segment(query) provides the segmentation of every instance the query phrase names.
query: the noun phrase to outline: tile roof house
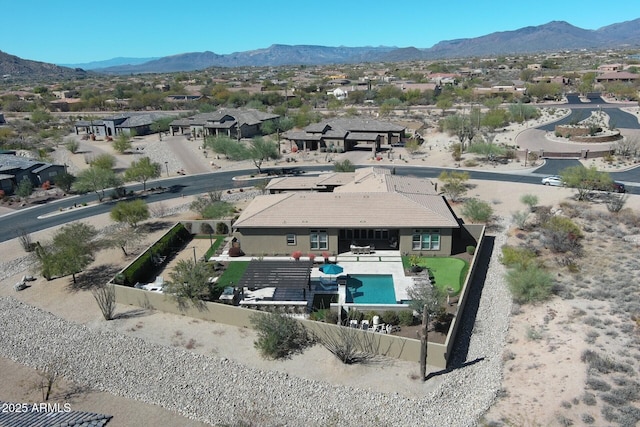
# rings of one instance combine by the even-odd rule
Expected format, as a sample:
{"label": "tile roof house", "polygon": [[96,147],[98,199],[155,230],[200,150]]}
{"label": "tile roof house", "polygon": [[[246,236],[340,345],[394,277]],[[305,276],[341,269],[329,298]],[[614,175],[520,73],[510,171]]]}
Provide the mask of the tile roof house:
{"label": "tile roof house", "polygon": [[337,118],[331,120],[311,124],[302,130],[293,130],[285,132],[282,136],[296,145],[299,150],[308,150],[349,151],[354,149],[359,144],[371,145],[372,151],[377,152],[384,143],[390,145],[400,142],[405,136],[405,127],[392,123],[370,119],[350,118]]}
{"label": "tile roof house", "polygon": [[616,71],[614,72],[609,72],[601,74],[596,77],[596,82],[634,82],[640,79],[640,75],[624,71]]}
{"label": "tile roof house", "polygon": [[0,154],[0,190],[2,190],[8,195],[12,194],[22,180],[29,180],[34,187],[40,187],[47,181],[54,185],[56,176],[64,172],[66,168],[62,165],[57,165],[25,157],[8,154]]}
{"label": "tile roof house", "polygon": [[97,120],[85,121],[79,121],[75,123],[75,130],[77,135],[82,131],[86,133],[95,135],[98,137],[112,137],[122,133],[130,135],[146,135],[152,133],[151,126],[155,121],[169,116],[164,113],[128,112],[114,115]]}
{"label": "tile roof house", "polygon": [[[443,196],[437,194],[433,185],[427,180],[393,175],[387,169],[375,168],[363,168],[350,175],[351,179],[329,191],[298,191],[296,187],[311,186],[309,177],[284,178],[295,191],[286,191],[282,185],[279,192],[256,197],[233,224],[234,236],[245,254],[256,256],[267,254],[289,254],[294,251],[305,253],[326,251],[336,254],[349,251],[351,246],[372,246],[378,249],[394,249],[407,254],[451,255],[457,250],[456,241],[460,240],[463,233],[461,222],[456,216]],[[322,188],[323,181],[336,177],[317,177],[317,188]],[[301,181],[300,185],[295,184],[296,179]]]}
{"label": "tile roof house", "polygon": [[249,138],[253,136],[261,134],[261,125],[268,121],[274,121],[280,117],[275,114],[266,113],[253,109],[221,109],[215,112],[197,114],[188,118],[179,119],[175,120],[170,123],[170,131],[172,135],[179,134],[184,134],[191,135],[195,137],[218,136],[225,136],[238,139],[243,138]]}

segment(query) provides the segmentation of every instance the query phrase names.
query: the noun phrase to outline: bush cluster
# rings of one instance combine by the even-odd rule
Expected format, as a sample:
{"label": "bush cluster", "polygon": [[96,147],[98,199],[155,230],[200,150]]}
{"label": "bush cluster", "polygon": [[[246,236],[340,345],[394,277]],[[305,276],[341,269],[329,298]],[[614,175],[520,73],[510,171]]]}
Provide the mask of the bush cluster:
{"label": "bush cluster", "polygon": [[274,312],[272,313],[259,313],[253,314],[250,318],[253,328],[257,331],[258,337],[254,344],[255,348],[258,349],[263,357],[271,359],[277,359],[289,357],[293,354],[301,352],[305,348],[313,342],[306,329],[296,320],[282,313]]}

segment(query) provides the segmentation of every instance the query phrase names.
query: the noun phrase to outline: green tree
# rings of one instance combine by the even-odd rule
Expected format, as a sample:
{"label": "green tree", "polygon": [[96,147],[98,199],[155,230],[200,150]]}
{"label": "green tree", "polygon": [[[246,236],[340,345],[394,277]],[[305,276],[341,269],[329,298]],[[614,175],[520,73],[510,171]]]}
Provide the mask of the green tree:
{"label": "green tree", "polygon": [[490,160],[494,156],[500,156],[506,154],[506,148],[489,142],[478,142],[473,144],[469,148],[469,152],[485,156],[486,160]]}
{"label": "green tree", "polygon": [[132,147],[131,137],[127,133],[121,132],[113,142],[113,147],[118,153],[122,154],[131,149]]}
{"label": "green tree", "polygon": [[278,159],[280,156],[279,148],[277,143],[267,140],[261,137],[256,137],[251,140],[251,145],[248,151],[249,156],[258,170],[258,174],[262,173],[261,167],[264,161],[272,159]]}
{"label": "green tree", "polygon": [[348,159],[344,159],[346,160],[335,162],[334,165],[334,171],[337,172],[354,172],[356,168],[355,169],[355,165]]}
{"label": "green tree", "polygon": [[444,171],[439,175],[438,179],[443,183],[442,188],[443,193],[454,202],[459,200],[467,191],[467,182],[469,179],[469,172]]}
{"label": "green tree", "polygon": [[416,153],[420,150],[421,145],[419,141],[415,138],[411,138],[406,142],[405,147],[404,147],[408,154],[412,155]]}
{"label": "green tree", "polygon": [[106,169],[94,166],[92,166],[79,173],[76,180],[73,185],[73,188],[80,193],[91,192],[95,192],[101,202],[104,198],[106,189],[112,187],[116,187],[122,184],[120,180],[111,169]]}
{"label": "green tree", "polygon": [[69,173],[65,171],[55,177],[55,182],[54,180],[55,185],[62,189],[63,191],[68,192],[70,191],[72,186],[76,179],[76,177]]}
{"label": "green tree", "polygon": [[110,218],[117,222],[128,224],[131,228],[136,228],[139,222],[143,221],[149,218],[149,211],[147,203],[140,199],[134,199],[136,200],[118,202],[114,208],[110,211]]}
{"label": "green tree", "polygon": [[210,270],[206,262],[191,260],[179,260],[170,275],[170,281],[164,285],[163,292],[171,295],[177,299],[179,303],[183,304],[190,302],[195,305],[202,305],[202,298],[206,298],[209,290],[208,278],[211,274]]}
{"label": "green tree", "polygon": [[22,179],[19,183],[16,190],[16,194],[20,197],[22,198],[26,198],[32,194],[33,190],[33,185],[29,179]]}
{"label": "green tree", "polygon": [[95,241],[97,233],[95,227],[81,222],[75,222],[64,226],[57,231],[54,235],[51,243],[42,246],[38,244],[36,248],[36,254],[40,263],[42,273],[45,278],[50,279],[55,276],[65,276],[71,274],[73,278],[73,283],[76,283],[76,274],[80,272],[93,261],[94,253],[98,250],[99,246]]}
{"label": "green tree", "polygon": [[225,218],[231,216],[235,213],[235,209],[232,204],[224,201],[216,201],[211,203],[205,207],[202,213],[202,217],[205,219],[218,219]]}
{"label": "green tree", "polygon": [[130,167],[125,172],[124,177],[126,181],[137,181],[143,183],[143,191],[146,191],[146,183],[148,180],[160,177],[161,171],[161,167],[160,163],[154,162],[153,163],[149,157],[143,157],[136,161],[132,162]]}
{"label": "green tree", "polygon": [[587,199],[591,192],[597,189],[610,188],[613,182],[613,181],[609,174],[605,172],[599,172],[595,166],[593,166],[586,168],[580,165],[578,166],[569,167],[559,172],[563,182],[566,186],[576,189],[578,201]]}
{"label": "green tree", "polygon": [[485,223],[489,221],[493,214],[493,209],[489,203],[480,200],[475,198],[472,198],[465,201],[462,211],[462,214],[474,223],[478,223],[481,222]]}
{"label": "green tree", "polygon": [[205,146],[209,147],[214,152],[225,156],[230,160],[234,161],[245,160],[249,158],[249,154],[247,148],[239,142],[227,137],[209,137],[205,139]]}
{"label": "green tree", "polygon": [[173,117],[166,117],[155,120],[150,126],[150,130],[155,133],[165,132],[169,131],[170,127],[170,123],[176,118]]}
{"label": "green tree", "polygon": [[97,156],[90,162],[90,166],[98,168],[110,170],[114,168],[116,163],[116,159],[113,155],[106,153]]}

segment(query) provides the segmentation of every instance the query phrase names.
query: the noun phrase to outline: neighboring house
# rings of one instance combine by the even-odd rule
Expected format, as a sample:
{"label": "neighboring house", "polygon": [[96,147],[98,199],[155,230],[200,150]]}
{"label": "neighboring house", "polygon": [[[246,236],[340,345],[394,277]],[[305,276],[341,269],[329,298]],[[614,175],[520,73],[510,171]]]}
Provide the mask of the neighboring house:
{"label": "neighboring house", "polygon": [[623,69],[623,64],[603,64],[597,67],[598,71],[603,72],[613,72],[622,71]]}
{"label": "neighboring house", "polygon": [[47,181],[54,185],[56,176],[66,171],[64,165],[56,165],[20,156],[8,154],[0,154],[0,188],[7,194],[12,194],[14,190],[22,180],[30,180],[34,187],[39,187]]}
{"label": "neighboring house", "polygon": [[[233,226],[235,240],[245,253],[254,256],[278,254],[289,254],[295,251],[320,253],[326,251],[334,255],[349,251],[352,245],[373,247],[378,250],[398,250],[404,254],[417,254],[439,256],[447,256],[460,251],[465,234],[464,228],[451,209],[444,197],[436,193],[434,186],[427,180],[393,175],[386,169],[365,168],[352,173],[347,183],[335,187],[333,192],[319,191],[286,191],[282,186],[277,194],[258,196],[243,211]],[[308,181],[308,177],[285,178],[289,183],[289,187],[297,190],[296,179]],[[322,188],[323,180],[341,181],[331,174],[327,177],[318,177],[318,187]]]}
{"label": "neighboring house", "polygon": [[523,96],[526,92],[526,87],[523,85],[514,84],[512,85],[494,85],[490,87],[477,87],[473,88],[473,93],[477,95],[500,94],[511,94],[515,96]]}
{"label": "neighboring house", "polygon": [[225,136],[238,139],[245,138],[250,138],[261,133],[261,127],[264,122],[277,120],[279,116],[275,114],[266,113],[253,109],[221,109],[215,112],[198,114],[185,119],[177,119],[170,123],[170,131],[172,135],[179,134],[184,134],[191,135],[195,137],[220,136]]}
{"label": "neighboring house", "polygon": [[152,133],[151,126],[155,121],[167,117],[167,114],[159,113],[129,112],[107,117],[99,120],[85,121],[79,121],[75,123],[75,128],[76,134],[83,132],[94,135],[97,137],[113,137],[120,134],[135,135],[146,135]]}
{"label": "neighboring house", "polygon": [[620,71],[618,72],[611,72],[602,74],[596,77],[596,82],[600,83],[609,82],[629,82],[629,83],[638,81],[640,79],[640,75],[628,72]]}
{"label": "neighboring house", "polygon": [[309,150],[348,151],[353,150],[358,144],[366,144],[372,146],[372,151],[377,152],[384,143],[390,145],[400,142],[405,136],[405,127],[395,124],[371,119],[349,118],[339,118],[311,124],[302,130],[293,130],[285,132],[282,136],[296,145],[299,150]]}
{"label": "neighboring house", "polygon": [[348,93],[347,91],[340,88],[336,88],[327,92],[327,95],[333,96],[337,99],[339,100],[343,100],[347,98],[348,97]]}

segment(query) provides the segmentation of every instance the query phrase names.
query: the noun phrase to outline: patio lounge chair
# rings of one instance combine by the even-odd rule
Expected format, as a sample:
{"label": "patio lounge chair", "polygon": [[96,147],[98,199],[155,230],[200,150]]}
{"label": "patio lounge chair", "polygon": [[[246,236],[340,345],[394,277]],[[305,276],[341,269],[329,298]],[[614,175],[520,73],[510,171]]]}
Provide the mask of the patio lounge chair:
{"label": "patio lounge chair", "polygon": [[349,322],[349,326],[353,328],[358,328],[358,320],[354,319],[351,319]]}

